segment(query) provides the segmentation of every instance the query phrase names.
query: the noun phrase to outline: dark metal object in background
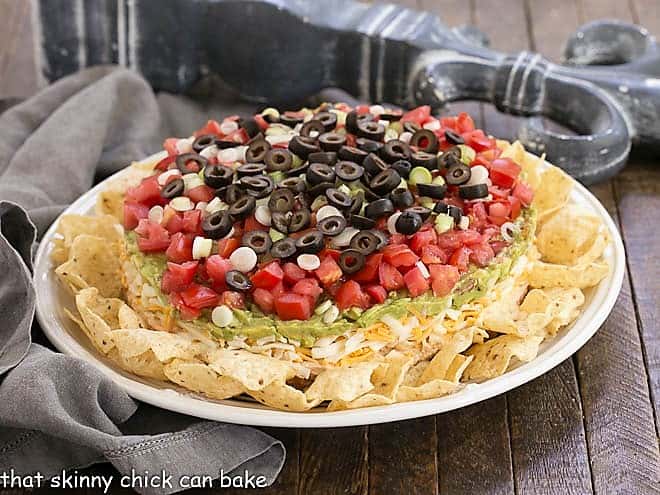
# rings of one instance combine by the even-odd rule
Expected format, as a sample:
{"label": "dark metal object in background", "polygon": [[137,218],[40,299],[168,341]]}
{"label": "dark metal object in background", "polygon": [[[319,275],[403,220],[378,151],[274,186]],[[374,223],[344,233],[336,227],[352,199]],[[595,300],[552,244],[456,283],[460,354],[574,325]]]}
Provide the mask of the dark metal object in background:
{"label": "dark metal object in background", "polygon": [[[410,105],[426,103],[438,108],[450,101],[472,99],[491,102],[504,112],[526,116],[518,135],[529,150],[547,153],[549,159],[585,182],[594,182],[615,174],[624,165],[632,144],[660,147],[660,62],[656,43],[643,28],[623,23],[602,21],[583,26],[566,45],[567,65],[556,65],[531,52],[508,56],[487,48],[478,30],[450,29],[435,16],[389,4],[365,4],[347,0],[321,1],[285,0],[167,0],[89,0],[85,2],[39,0],[42,64],[46,77],[51,81],[86,66],[103,63],[117,63],[137,69],[158,89],[184,93],[205,74],[216,73],[249,100],[287,103],[336,85],[364,100]],[[542,117],[547,117],[578,132],[578,136],[555,133],[544,127]]]}

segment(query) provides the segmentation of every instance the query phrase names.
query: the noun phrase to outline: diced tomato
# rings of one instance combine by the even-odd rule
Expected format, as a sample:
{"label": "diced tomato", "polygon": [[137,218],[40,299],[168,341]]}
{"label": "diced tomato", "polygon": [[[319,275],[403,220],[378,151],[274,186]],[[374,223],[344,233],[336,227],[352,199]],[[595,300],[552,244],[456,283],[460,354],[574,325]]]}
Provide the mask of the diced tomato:
{"label": "diced tomato", "polygon": [[468,270],[469,262],[470,249],[464,246],[455,250],[452,254],[449,259],[449,264],[457,267],[460,272],[464,272]]}
{"label": "diced tomato", "polygon": [[473,204],[469,214],[470,220],[470,226],[475,229],[479,230],[483,228],[487,221],[487,213],[483,202],[477,202]]}
{"label": "diced tomato", "polygon": [[208,120],[204,127],[201,128],[194,133],[195,137],[207,134],[212,134],[218,137],[223,137],[223,134],[220,128],[220,124],[214,120]]}
{"label": "diced tomato", "polygon": [[167,151],[169,156],[175,156],[178,154],[178,150],[176,145],[178,141],[178,138],[166,138],[163,144],[163,148]]}
{"label": "diced tomato", "polygon": [[339,280],[342,276],[342,270],[334,259],[330,256],[326,256],[326,257],[322,259],[320,266],[314,272],[324,286],[330,285]]}
{"label": "diced tomato", "polygon": [[446,252],[438,246],[434,244],[430,244],[422,247],[421,254],[421,261],[428,265],[429,264],[442,264],[447,262],[448,256]]}
{"label": "diced tomato", "polygon": [[489,189],[489,193],[493,198],[495,200],[499,200],[506,199],[509,197],[510,193],[510,189],[506,188],[502,188],[497,186],[491,186],[487,189]]}
{"label": "diced tomato", "polygon": [[456,230],[451,230],[440,234],[437,238],[437,242],[438,246],[444,250],[452,251],[460,247],[462,243],[462,241]]}
{"label": "diced tomato", "polygon": [[495,139],[487,137],[482,130],[478,129],[472,131],[461,134],[464,139],[466,144],[474,149],[477,153],[496,147]]}
{"label": "diced tomato", "polygon": [[268,314],[274,312],[274,298],[273,294],[269,291],[265,289],[260,288],[256,288],[252,294],[254,301],[264,313]]}
{"label": "diced tomato", "polygon": [[185,304],[190,307],[197,309],[201,309],[216,306],[218,302],[219,298],[218,294],[212,289],[203,285],[195,283],[191,283],[185,290],[180,292],[180,294]]}
{"label": "diced tomato", "polygon": [[185,211],[183,214],[182,225],[182,230],[187,233],[193,234],[197,234],[201,233],[201,228],[202,214],[201,210],[194,209],[196,210]]}
{"label": "diced tomato", "polygon": [[434,295],[438,297],[443,297],[449,294],[460,277],[459,270],[454,266],[437,264],[439,265],[430,265],[428,266],[431,278],[431,284]]}
{"label": "diced tomato", "polygon": [[204,202],[208,203],[215,197],[215,193],[213,189],[208,186],[204,184],[193,188],[189,190],[186,194],[194,203]]}
{"label": "diced tomato", "polygon": [[379,279],[380,283],[385,289],[389,291],[396,290],[403,288],[404,284],[403,276],[395,267],[390,264],[386,262],[382,262],[379,267]]}
{"label": "diced tomato", "polygon": [[244,128],[240,128],[225,137],[226,140],[233,141],[237,143],[244,144],[250,139],[248,135]]}
{"label": "diced tomato", "polygon": [[245,309],[245,297],[242,293],[234,291],[226,290],[220,296],[220,304],[225,305],[231,308],[236,309]]}
{"label": "diced tomato", "polygon": [[388,245],[383,250],[384,260],[395,267],[404,266],[412,266],[420,259],[411,249],[404,245]]}
{"label": "diced tomato", "polygon": [[404,282],[409,292],[412,297],[416,297],[422,294],[427,291],[430,287],[430,283],[423,275],[419,267],[415,266],[406,272],[404,276]]}
{"label": "diced tomato", "polygon": [[302,269],[296,264],[291,262],[286,262],[283,267],[284,281],[288,284],[292,285],[301,280],[306,278],[306,272]]}
{"label": "diced tomato", "polygon": [[431,229],[421,230],[414,234],[411,239],[409,244],[411,249],[417,254],[421,254],[422,248],[427,246],[431,244],[435,244],[437,240],[437,233],[432,227]]}
{"label": "diced tomato", "polygon": [[363,105],[365,104],[361,105],[357,105],[354,110],[360,115],[366,114],[370,112],[369,107],[369,105]]}
{"label": "diced tomato", "polygon": [[375,281],[378,275],[378,268],[381,262],[383,257],[383,253],[373,253],[367,257],[364,267],[355,274],[352,278],[354,280],[362,283]]}
{"label": "diced tomato", "polygon": [[511,211],[509,217],[512,219],[516,219],[519,215],[522,207],[521,202],[519,198],[515,196],[509,196],[508,200],[510,204]]}
{"label": "diced tomato", "polygon": [[123,209],[124,222],[124,227],[129,230],[136,228],[140,220],[148,217],[149,209],[150,208],[146,206],[139,203],[125,201]]}
{"label": "diced tomato", "polygon": [[456,118],[456,131],[461,134],[475,130],[475,125],[473,120],[471,116],[465,112],[461,112]]}
{"label": "diced tomato", "polygon": [[217,289],[224,289],[226,286],[226,282],[225,278],[227,272],[233,269],[233,266],[229,260],[217,254],[213,254],[206,259],[205,265],[206,273],[214,283],[214,287]]}
{"label": "diced tomato", "polygon": [[169,298],[171,303],[179,312],[182,320],[192,320],[200,316],[202,310],[195,308],[191,307],[185,304],[180,294],[176,292],[171,292]]}
{"label": "diced tomato", "polygon": [[171,235],[172,234],[183,231],[184,226],[183,215],[175,210],[170,210],[170,216],[169,220],[165,223],[165,227]]}
{"label": "diced tomato", "polygon": [[386,300],[387,296],[387,292],[385,288],[379,285],[367,285],[364,290],[370,296],[373,302],[378,304],[382,303]]}
{"label": "diced tomato", "polygon": [[526,183],[518,182],[513,190],[513,195],[521,201],[524,206],[528,207],[532,203],[534,194],[532,189]]}
{"label": "diced tomato", "polygon": [[157,181],[158,175],[154,175],[144,178],[140,183],[140,184],[134,187],[129,187],[126,192],[126,201],[140,203],[150,207],[164,202],[163,198],[160,195],[160,186]]}
{"label": "diced tomato", "polygon": [[218,241],[218,254],[224,258],[228,258],[240,245],[240,240],[234,236],[230,238],[222,239]]}
{"label": "diced tomato", "polygon": [[269,126],[269,124],[264,118],[261,114],[255,114],[254,117],[255,122],[257,123],[261,131],[265,131]]}
{"label": "diced tomato", "polygon": [[488,212],[489,216],[502,217],[508,217],[511,212],[511,208],[508,201],[499,201],[495,202],[491,202],[488,207]]}
{"label": "diced tomato", "polygon": [[514,184],[521,170],[521,167],[509,158],[498,158],[493,161],[489,172],[489,176],[493,184],[505,188],[511,188]]}
{"label": "diced tomato", "polygon": [[163,274],[161,282],[161,290],[167,294],[174,291],[176,292],[184,290],[192,283],[198,267],[198,261],[192,261],[179,264],[168,262],[166,271]]}
{"label": "diced tomato", "polygon": [[278,261],[273,261],[257,271],[250,279],[255,287],[266,289],[272,289],[277,284],[282,281],[284,277],[284,273]]}
{"label": "diced tomato", "polygon": [[499,240],[494,240],[489,243],[489,244],[493,250],[494,254],[496,255],[504,249],[508,245],[507,242]]}
{"label": "diced tomato", "polygon": [[431,110],[430,106],[426,105],[423,105],[406,112],[403,114],[400,120],[401,123],[408,122],[412,122],[421,126],[430,118]]}
{"label": "diced tomato", "polygon": [[312,297],[315,302],[324,290],[319,286],[319,282],[315,279],[311,278],[307,278],[297,282],[292,288],[291,290],[295,293]]}
{"label": "diced tomato", "polygon": [[469,260],[477,265],[481,267],[488,265],[493,258],[494,258],[495,254],[492,248],[488,243],[484,242],[484,243],[474,245],[470,247]]}
{"label": "diced tomato", "polygon": [[335,302],[340,310],[344,310],[352,307],[356,307],[366,309],[370,306],[370,299],[368,294],[363,291],[359,283],[349,279],[340,286],[335,296]]}
{"label": "diced tomato", "polygon": [[243,231],[246,232],[257,230],[267,231],[268,227],[264,225],[257,221],[253,214],[245,219],[243,227]]}
{"label": "diced tomato", "polygon": [[500,226],[507,222],[508,218],[506,217],[489,215],[488,219],[490,220],[488,221],[495,225]]}
{"label": "diced tomato", "polygon": [[313,309],[313,303],[311,298],[307,296],[291,292],[286,292],[276,297],[274,302],[275,310],[279,318],[283,320],[307,320],[311,317]]}
{"label": "diced tomato", "polygon": [[406,244],[407,240],[407,236],[403,234],[397,233],[390,235],[389,241],[388,245],[401,244]]}
{"label": "diced tomato", "polygon": [[457,131],[457,118],[454,116],[446,116],[440,118],[442,128],[447,128],[455,132]]}
{"label": "diced tomato", "polygon": [[327,256],[333,257],[332,258],[336,261],[338,261],[341,253],[341,251],[339,250],[329,248],[325,247],[318,255],[320,259],[322,259]]}
{"label": "diced tomato", "polygon": [[285,292],[285,286],[283,282],[280,282],[274,286],[270,291],[273,295],[276,298]]}
{"label": "diced tomato", "polygon": [[165,253],[168,260],[179,264],[193,259],[192,254],[192,247],[193,241],[191,236],[179,232],[172,235],[172,237]]}
{"label": "diced tomato", "polygon": [[[147,226],[147,230],[146,235],[143,234],[138,237],[137,242],[139,249],[143,252],[157,252],[166,250],[170,244],[170,240],[169,233],[159,224],[142,219],[140,223]],[[139,223],[138,228],[141,227]]]}
{"label": "diced tomato", "polygon": [[162,171],[166,171],[169,168],[170,164],[174,163],[176,158],[176,155],[172,154],[167,154],[169,155],[165,158],[161,160],[155,165],[154,170]]}

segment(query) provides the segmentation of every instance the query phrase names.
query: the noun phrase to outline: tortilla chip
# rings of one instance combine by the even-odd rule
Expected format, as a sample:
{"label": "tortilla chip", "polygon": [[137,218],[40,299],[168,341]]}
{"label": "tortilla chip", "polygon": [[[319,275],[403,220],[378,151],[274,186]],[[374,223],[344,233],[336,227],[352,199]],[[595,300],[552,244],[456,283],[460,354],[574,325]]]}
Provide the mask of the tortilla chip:
{"label": "tortilla chip", "polygon": [[112,331],[110,336],[121,354],[125,357],[132,357],[151,352],[156,360],[162,363],[166,363],[176,358],[181,359],[193,359],[204,350],[202,345],[187,336],[161,331],[150,330],[137,328],[138,329],[120,329]]}
{"label": "tortilla chip", "polygon": [[509,286],[505,285],[499,289],[500,292],[492,303],[487,305],[482,311],[477,320],[477,325],[493,332],[523,336],[527,333],[526,329],[522,327],[515,321],[518,317],[519,309],[519,303],[527,289],[527,284],[519,282],[514,283],[512,281]]}
{"label": "tortilla chip", "polygon": [[95,209],[95,213],[98,215],[111,215],[117,222],[123,222],[123,215],[124,193],[121,191],[116,191],[108,190],[106,191],[102,191],[98,194]]}
{"label": "tortilla chip", "polygon": [[473,328],[466,328],[459,331],[452,333],[443,336],[444,342],[442,342],[440,349],[431,360],[429,364],[425,369],[416,385],[420,385],[438,379],[445,379],[452,363],[458,354],[466,350],[472,345],[474,330]]}
{"label": "tortilla chip", "polygon": [[442,379],[436,379],[418,386],[401,386],[398,391],[396,398],[396,402],[399,402],[422,400],[440,397],[454,392],[463,387],[461,386],[463,385]]}
{"label": "tortilla chip", "polygon": [[539,180],[542,185],[535,192],[533,203],[539,214],[539,223],[544,216],[560,207],[564,206],[568,201],[573,185],[573,180],[559,168],[554,166],[549,166],[541,175]]}
{"label": "tortilla chip", "polygon": [[487,341],[483,344],[475,344],[465,354],[475,357],[465,370],[463,378],[467,380],[484,380],[502,375],[508,368],[514,357],[524,362],[531,361],[538,353],[538,348],[543,338],[539,336],[530,336],[526,338],[522,338],[512,335],[503,335]]}
{"label": "tortilla chip", "polygon": [[270,384],[277,381],[284,383],[295,375],[295,371],[289,363],[278,359],[241,350],[218,349],[208,354],[206,359],[211,369],[220,375],[234,379],[249,391],[262,390]]}
{"label": "tortilla chip", "polygon": [[78,235],[86,234],[104,238],[111,243],[122,240],[122,233],[120,225],[116,222],[114,217],[110,215],[92,216],[78,215],[71,214],[64,215],[58,220],[57,232],[63,236],[65,246],[69,248]]}
{"label": "tortilla chip", "polygon": [[454,358],[450,364],[445,375],[445,380],[457,383],[459,382],[465,370],[470,363],[473,359],[473,356],[465,356],[461,354],[457,354]]}
{"label": "tortilla chip", "polygon": [[349,402],[366,393],[375,388],[371,380],[371,376],[374,371],[381,363],[374,361],[369,362],[363,362],[347,367],[327,369],[320,373],[316,379],[306,392],[307,399],[311,401],[320,400],[340,400],[345,402]]}
{"label": "tortilla chip", "polygon": [[171,381],[193,392],[203,394],[211,398],[219,400],[226,399],[240,394],[244,392],[244,388],[239,382],[227,377],[220,376],[211,369],[207,364],[197,361],[190,361],[179,359],[174,359],[165,365],[163,369],[165,376]]}
{"label": "tortilla chip", "polygon": [[76,319],[73,320],[80,324],[82,330],[88,337],[97,349],[106,354],[114,347],[114,343],[110,335],[111,331],[120,328],[120,323],[119,314],[125,306],[127,308],[122,311],[132,311],[122,300],[114,298],[104,298],[95,287],[82,290],[77,294],[75,299],[76,305],[82,319],[82,322]]}
{"label": "tortilla chip", "polygon": [[301,412],[306,411],[320,404],[321,400],[317,400],[309,401],[306,396],[305,393],[283,382],[275,381],[270,384],[261,390],[256,390],[248,391],[248,394],[260,402],[264,404],[278,409]]}
{"label": "tortilla chip", "polygon": [[572,322],[579,313],[578,309],[585,301],[584,295],[579,288],[550,288],[548,289],[533,289],[527,295],[520,308],[524,312],[528,314],[527,325],[532,333],[547,335],[554,335],[562,327]]}
{"label": "tortilla chip", "polygon": [[164,373],[163,364],[154,357],[153,353],[148,352],[133,356],[125,356],[120,353],[117,348],[113,348],[108,354],[108,358],[115,362],[122,369],[128,372],[139,376],[163,381],[167,381],[167,377]]}
{"label": "tortilla chip", "polygon": [[530,286],[536,288],[550,287],[577,288],[583,289],[597,285],[609,272],[609,265],[606,263],[591,263],[587,265],[582,265],[568,266],[541,262],[538,261],[531,264],[526,276]]}
{"label": "tortilla chip", "polygon": [[601,225],[600,219],[576,207],[564,208],[542,225],[536,236],[536,245],[544,261],[557,264],[570,265],[576,264],[581,256],[585,254],[593,244],[598,236]]}

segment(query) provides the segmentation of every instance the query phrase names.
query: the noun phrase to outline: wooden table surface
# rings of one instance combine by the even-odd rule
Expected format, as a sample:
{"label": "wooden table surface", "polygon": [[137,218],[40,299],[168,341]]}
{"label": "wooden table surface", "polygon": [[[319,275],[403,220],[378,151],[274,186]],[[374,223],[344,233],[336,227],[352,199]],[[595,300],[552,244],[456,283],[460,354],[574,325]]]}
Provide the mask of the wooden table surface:
{"label": "wooden table surface", "polygon": [[[616,179],[591,187],[620,227],[627,252],[627,271],[620,297],[610,317],[583,349],[545,375],[513,391],[464,409],[426,418],[376,426],[321,430],[267,429],[287,447],[287,462],[274,486],[254,492],[265,495],[312,494],[589,494],[637,494],[660,493],[660,456],[658,446],[658,415],[660,411],[660,232],[660,171],[658,159],[634,157]],[[449,26],[472,23],[488,34],[494,47],[504,51],[535,50],[559,61],[564,40],[583,22],[605,17],[640,23],[660,36],[660,2],[656,0],[410,0],[400,3],[438,13]],[[29,95],[40,84],[31,71],[28,8],[23,0],[0,0],[0,98]],[[467,108],[492,135],[513,136],[516,121],[478,103],[455,104],[450,111]],[[111,467],[99,466],[87,471],[96,473],[112,473]],[[205,492],[235,493],[218,489]]]}

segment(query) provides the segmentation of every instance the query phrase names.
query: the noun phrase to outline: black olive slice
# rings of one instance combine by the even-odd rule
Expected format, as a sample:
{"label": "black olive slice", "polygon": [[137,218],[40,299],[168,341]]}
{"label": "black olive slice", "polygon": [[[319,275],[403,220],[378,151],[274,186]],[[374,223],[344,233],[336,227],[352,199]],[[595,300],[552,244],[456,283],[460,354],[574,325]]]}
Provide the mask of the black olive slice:
{"label": "black olive slice", "polygon": [[370,121],[366,122],[359,122],[358,125],[357,136],[367,138],[373,140],[379,141],[383,140],[385,133],[385,127],[378,122],[374,121]]}
{"label": "black olive slice", "polygon": [[369,230],[362,230],[354,235],[351,239],[350,243],[350,247],[359,251],[365,256],[367,256],[372,253],[376,250],[379,242],[378,238]]}
{"label": "black olive slice", "polygon": [[232,204],[245,195],[243,191],[238,184],[230,184],[230,185],[222,187],[216,191],[216,195],[225,202],[229,204]]}
{"label": "black olive slice", "polygon": [[414,197],[412,193],[408,189],[402,188],[397,188],[390,193],[390,198],[396,208],[400,208],[401,209],[409,207],[414,204]]}
{"label": "black olive slice", "polygon": [[319,196],[324,194],[326,190],[335,186],[334,182],[322,182],[315,185],[308,189],[308,194],[311,198],[315,198]]}
{"label": "black olive slice", "polygon": [[240,145],[240,143],[233,141],[228,140],[216,139],[215,143],[214,143],[218,148],[219,149],[226,149],[236,147]]}
{"label": "black olive slice", "polygon": [[295,203],[294,195],[291,189],[285,188],[277,188],[271,195],[268,202],[268,206],[271,211],[283,212],[292,211]]}
{"label": "black olive slice", "polygon": [[[325,127],[321,121],[312,119],[308,121],[303,124],[300,130],[300,135],[306,137],[313,137],[315,140],[320,135],[325,132]],[[316,132],[316,136],[311,136],[311,132]]]}
{"label": "black olive slice", "polygon": [[229,270],[225,276],[225,280],[226,284],[230,289],[242,292],[249,291],[252,287],[252,283],[247,275],[237,270]]}
{"label": "black olive slice", "polygon": [[327,152],[334,151],[338,151],[341,147],[345,145],[346,141],[346,137],[342,134],[331,132],[320,135],[318,139],[321,149]]}
{"label": "black olive slice", "polygon": [[368,153],[355,147],[351,146],[342,146],[338,152],[338,157],[340,160],[351,161],[360,164],[362,164]]}
{"label": "black olive slice", "polygon": [[401,182],[401,177],[396,170],[390,168],[382,171],[373,178],[370,183],[370,187],[373,191],[375,193],[379,195],[383,195],[387,194],[396,188]]}
{"label": "black olive slice", "polygon": [[281,180],[278,184],[279,187],[286,188],[296,192],[301,192],[305,191],[306,187],[305,183],[303,178],[298,177],[288,177],[288,178]]}
{"label": "black olive slice", "polygon": [[197,173],[201,170],[207,165],[208,161],[202,156],[198,154],[194,153],[185,153],[177,156],[175,160],[176,166],[182,174]]}
{"label": "black olive slice", "polygon": [[372,177],[387,169],[389,165],[377,155],[374,153],[370,153],[363,162],[363,166],[368,174]]}
{"label": "black olive slice", "polygon": [[261,163],[265,160],[267,153],[271,148],[270,143],[264,139],[256,139],[251,142],[248,147],[245,154],[245,161],[253,163]]}
{"label": "black olive slice", "polygon": [[359,251],[355,249],[347,249],[342,252],[339,257],[338,263],[343,273],[350,275],[355,273],[364,267],[366,260],[364,255]]}
{"label": "black olive slice", "polygon": [[447,184],[422,184],[420,183],[416,185],[419,196],[423,196],[428,197],[435,199],[443,199],[447,191]]}
{"label": "black olive slice", "polygon": [[438,168],[442,169],[449,168],[456,165],[461,164],[461,149],[455,146],[447,150],[441,154],[438,158]]}
{"label": "black olive slice", "polygon": [[361,123],[365,123],[373,120],[373,116],[368,113],[363,114],[359,114],[354,110],[347,114],[345,122],[345,127],[348,132],[352,134],[358,134],[359,130],[358,125]]}
{"label": "black olive slice", "polygon": [[385,120],[389,122],[398,121],[402,117],[402,113],[399,111],[392,109],[386,109],[386,111],[378,116],[380,120]]}
{"label": "black olive slice", "polygon": [[293,156],[289,150],[275,148],[267,151],[264,158],[265,163],[268,171],[285,171],[290,169],[293,163]]}
{"label": "black olive slice", "polygon": [[410,159],[411,151],[408,144],[398,139],[391,139],[385,143],[379,154],[387,163],[393,163],[399,160],[406,160]]}
{"label": "black olive slice", "polygon": [[266,170],[266,165],[262,163],[246,163],[241,165],[236,169],[237,175],[240,178],[252,176],[262,175]]}
{"label": "black olive slice", "polygon": [[464,138],[459,134],[455,132],[450,129],[445,129],[444,134],[445,132],[445,137],[448,142],[453,144],[455,145],[464,144],[465,142]]}
{"label": "black olive slice", "polygon": [[347,225],[346,219],[342,216],[338,215],[334,215],[325,218],[317,223],[316,227],[326,236],[335,236],[343,232]]}
{"label": "black olive slice", "polygon": [[356,146],[360,149],[369,153],[378,153],[380,149],[384,146],[384,143],[364,138],[356,138]]}
{"label": "black olive slice", "polygon": [[410,145],[417,147],[418,151],[423,151],[429,153],[437,153],[438,149],[438,141],[437,137],[431,130],[427,129],[420,129],[415,131],[410,140]]}
{"label": "black olive slice", "polygon": [[403,127],[404,131],[409,132],[413,134],[422,128],[417,124],[413,122],[407,121],[408,122],[404,122]]}
{"label": "black olive slice", "polygon": [[428,219],[431,213],[431,210],[425,207],[421,206],[415,206],[408,208],[404,211],[415,213],[419,215],[422,219],[424,221]]}
{"label": "black olive slice", "polygon": [[391,168],[397,171],[402,178],[408,178],[411,170],[412,170],[412,164],[407,160],[398,160],[391,165]]}
{"label": "black olive slice", "polygon": [[308,209],[301,209],[300,210],[294,211],[289,221],[289,233],[298,232],[308,227],[311,221],[311,215]]}
{"label": "black olive slice", "polygon": [[263,198],[269,195],[274,190],[274,183],[272,178],[266,175],[259,176],[251,176],[245,177],[240,180],[240,185],[245,188],[247,193],[257,198]]}
{"label": "black olive slice", "polygon": [[280,120],[279,118],[280,123],[292,128],[299,124],[303,122],[303,118],[299,116],[295,115],[290,112],[285,112],[280,115]]}
{"label": "black olive slice", "polygon": [[298,252],[305,254],[315,254],[321,251],[325,245],[323,233],[318,230],[311,230],[300,237],[295,241],[295,245]]}
{"label": "black olive slice", "polygon": [[201,226],[202,230],[204,233],[205,237],[212,239],[219,239],[224,237],[229,234],[233,226],[233,221],[227,210],[219,210],[207,215],[203,220]]}
{"label": "black olive slice", "polygon": [[214,144],[217,138],[214,134],[206,134],[197,137],[192,144],[192,149],[197,153],[201,152],[205,148]]}
{"label": "black olive slice", "polygon": [[289,232],[289,224],[290,214],[283,212],[271,212],[271,226],[280,232],[285,234]]}
{"label": "black olive slice", "polygon": [[338,178],[346,182],[351,182],[359,179],[363,176],[364,172],[364,168],[356,163],[348,161],[340,161],[335,164],[335,171]]}
{"label": "black olive slice", "polygon": [[362,208],[365,196],[364,191],[358,190],[354,195],[352,199],[350,208],[349,209],[349,213],[354,214],[359,214]]}
{"label": "black olive slice", "polygon": [[418,151],[411,154],[410,160],[413,167],[422,167],[426,168],[430,170],[434,170],[437,168],[438,160],[436,154],[427,153],[422,151]]}
{"label": "black olive slice", "polygon": [[371,201],[369,202],[375,201],[381,198],[381,197],[373,192],[369,187],[365,185],[363,188],[364,195],[366,200]]}
{"label": "black olive slice", "polygon": [[352,214],[349,219],[350,225],[358,229],[370,229],[374,227],[376,223],[375,220],[367,217],[356,214]]}
{"label": "black olive slice", "polygon": [[329,165],[335,165],[338,157],[336,152],[328,151],[320,152],[310,153],[307,160],[311,163],[323,163]]}
{"label": "black olive slice", "polygon": [[297,250],[295,240],[291,238],[287,237],[274,242],[270,251],[271,257],[281,259],[289,258],[295,255]]}
{"label": "black olive slice", "polygon": [[330,166],[326,164],[316,163],[312,163],[309,167],[306,173],[306,177],[307,181],[310,185],[315,185],[324,182],[334,182],[335,178],[335,173],[334,169]]}
{"label": "black olive slice", "polygon": [[241,243],[242,246],[246,246],[252,249],[257,254],[263,254],[268,253],[272,245],[272,240],[267,232],[259,230],[254,230],[245,233],[242,238]]}
{"label": "black olive slice", "polygon": [[[311,210],[311,204],[309,200],[307,195],[302,192],[295,195],[295,202],[294,209],[297,210],[304,209]],[[306,190],[306,185],[305,188]]]}
{"label": "black olive slice", "polygon": [[350,208],[352,203],[352,199],[349,195],[342,191],[336,188],[330,188],[324,191],[330,205],[334,206],[340,209],[345,209]]}
{"label": "black olive slice", "polygon": [[269,124],[278,123],[280,122],[280,117],[269,113],[264,114],[262,109],[261,115],[264,120]]}
{"label": "black olive slice", "polygon": [[445,214],[450,215],[454,220],[457,225],[463,214],[462,209],[454,205],[448,204],[442,201],[440,201],[435,204],[433,211],[438,214]]}
{"label": "black olive slice", "polygon": [[250,215],[254,210],[256,206],[256,199],[252,196],[247,195],[240,198],[235,202],[229,206],[228,212],[233,218],[238,220],[243,219]]}
{"label": "black olive slice", "polygon": [[470,180],[471,174],[471,170],[469,166],[461,162],[451,166],[448,170],[445,178],[448,184],[455,185],[460,185],[464,184]]}
{"label": "black olive slice", "polygon": [[394,212],[394,206],[391,200],[387,198],[381,198],[371,202],[366,206],[365,211],[366,216],[373,219],[377,219],[381,217],[389,215]]}
{"label": "black olive slice", "polygon": [[260,133],[260,128],[258,124],[253,117],[249,118],[245,118],[239,119],[238,123],[240,128],[244,129],[247,134],[251,139]]}
{"label": "black olive slice", "polygon": [[309,154],[320,151],[320,147],[316,144],[316,140],[312,138],[303,136],[293,136],[289,142],[288,149],[293,153],[304,160],[307,159]]}
{"label": "black olive slice", "polygon": [[234,173],[232,169],[228,167],[220,165],[207,165],[204,169],[203,176],[204,174],[204,182],[210,187],[216,189],[231,184],[233,180],[233,175]]}
{"label": "black olive slice", "polygon": [[289,169],[284,171],[284,175],[288,177],[294,177],[306,173],[307,169],[309,168],[310,162],[306,161],[297,167]]}
{"label": "black olive slice", "polygon": [[334,112],[323,111],[318,113],[314,117],[314,119],[320,121],[324,125],[325,132],[329,132],[336,128],[337,122],[337,116]]}
{"label": "black olive slice", "polygon": [[162,188],[160,192],[160,196],[165,199],[171,199],[180,196],[184,193],[185,185],[183,179],[179,178],[169,182]]}
{"label": "black olive slice", "polygon": [[395,225],[396,231],[402,234],[407,235],[411,235],[417,232],[421,228],[423,221],[421,217],[418,213],[409,210],[401,213],[396,220]]}
{"label": "black olive slice", "polygon": [[382,249],[383,248],[388,244],[389,240],[387,234],[381,230],[377,229],[372,229],[371,232],[375,235],[378,240],[378,244],[376,248],[377,251]]}
{"label": "black olive slice", "polygon": [[483,198],[487,197],[489,193],[487,184],[481,183],[482,184],[468,185],[464,185],[459,187],[459,194],[461,198],[470,200],[471,199],[476,199]]}

